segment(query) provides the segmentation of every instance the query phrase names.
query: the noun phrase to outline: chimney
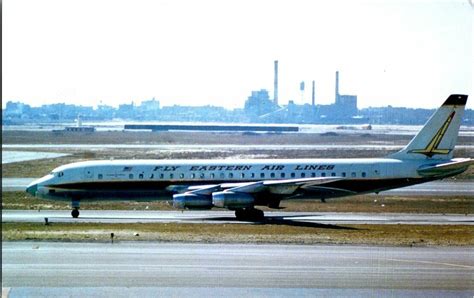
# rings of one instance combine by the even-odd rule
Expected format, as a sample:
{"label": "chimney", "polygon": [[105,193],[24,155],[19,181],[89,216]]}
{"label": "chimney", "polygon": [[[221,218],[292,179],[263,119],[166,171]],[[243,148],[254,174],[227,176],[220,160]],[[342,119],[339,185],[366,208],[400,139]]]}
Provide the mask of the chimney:
{"label": "chimney", "polygon": [[312,84],[312,106],[314,109],[315,105],[315,82],[313,79]]}
{"label": "chimney", "polygon": [[274,63],[274,104],[277,105],[278,105],[278,60],[275,60]]}
{"label": "chimney", "polygon": [[337,105],[339,102],[339,71],[336,71],[336,75],[335,92],[335,101]]}

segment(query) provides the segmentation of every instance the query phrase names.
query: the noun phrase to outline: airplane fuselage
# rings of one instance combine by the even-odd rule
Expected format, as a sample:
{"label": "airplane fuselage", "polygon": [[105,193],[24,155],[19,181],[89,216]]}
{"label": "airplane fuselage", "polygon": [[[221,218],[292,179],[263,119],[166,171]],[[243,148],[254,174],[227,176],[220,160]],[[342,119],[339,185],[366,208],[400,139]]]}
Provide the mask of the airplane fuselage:
{"label": "airplane fuselage", "polygon": [[[324,188],[313,189],[309,188],[289,197],[301,198],[305,197],[330,198],[369,192],[376,192],[426,181],[434,179],[420,176],[416,170],[427,162],[422,160],[402,160],[383,158],[369,158],[365,159],[321,159],[241,160],[124,160],[79,162],[59,167],[38,184],[36,190],[42,197],[60,200],[130,200],[170,199],[170,194],[185,192],[190,186],[197,185],[237,184],[264,180],[301,179],[318,177],[325,178],[333,177],[335,181],[327,183]],[[348,191],[340,192],[335,189],[344,189]]]}
{"label": "airplane fuselage", "polygon": [[345,159],[287,159],[233,160],[127,160],[93,161],[73,163],[56,168],[48,175],[34,182],[27,188],[27,192],[35,196],[49,199],[70,201],[73,207],[72,216],[79,217],[78,209],[80,201],[103,200],[156,200],[173,198],[173,207],[184,209],[206,209],[217,207],[235,210],[238,219],[263,219],[263,212],[254,208],[256,206],[267,206],[271,208],[278,208],[281,200],[300,198],[326,199],[386,190],[415,184],[456,175],[466,170],[474,162],[471,158],[453,159],[453,152],[459,131],[462,116],[468,95],[453,94],[444,102],[407,146],[385,158]]}

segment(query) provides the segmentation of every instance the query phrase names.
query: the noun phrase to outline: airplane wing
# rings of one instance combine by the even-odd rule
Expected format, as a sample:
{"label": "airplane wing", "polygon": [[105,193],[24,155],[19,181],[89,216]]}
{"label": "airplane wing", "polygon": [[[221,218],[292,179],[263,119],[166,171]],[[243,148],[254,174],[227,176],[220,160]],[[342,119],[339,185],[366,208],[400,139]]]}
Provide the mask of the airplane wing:
{"label": "airplane wing", "polygon": [[286,195],[290,195],[299,189],[313,189],[320,187],[325,189],[329,189],[323,185],[345,179],[341,177],[318,177],[316,178],[303,178],[279,180],[265,180],[254,182],[228,183],[209,185],[189,186],[185,192],[198,195],[210,195],[214,192],[219,191],[227,191],[254,194],[262,192],[267,192],[273,194]]}

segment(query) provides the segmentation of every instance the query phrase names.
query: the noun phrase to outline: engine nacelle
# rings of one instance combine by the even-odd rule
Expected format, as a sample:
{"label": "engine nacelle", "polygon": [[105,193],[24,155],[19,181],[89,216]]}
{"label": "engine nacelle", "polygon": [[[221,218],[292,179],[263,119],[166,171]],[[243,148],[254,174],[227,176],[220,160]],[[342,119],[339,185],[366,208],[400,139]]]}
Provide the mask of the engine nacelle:
{"label": "engine nacelle", "polygon": [[177,194],[173,195],[173,207],[177,208],[178,209],[210,209],[213,207],[212,198],[209,196],[205,196],[188,193],[183,193],[185,194]]}
{"label": "engine nacelle", "polygon": [[228,191],[224,191],[220,192],[216,192],[212,193],[212,203],[217,207],[232,209],[238,209],[252,207],[254,206],[255,199],[252,195],[245,193],[234,192]]}

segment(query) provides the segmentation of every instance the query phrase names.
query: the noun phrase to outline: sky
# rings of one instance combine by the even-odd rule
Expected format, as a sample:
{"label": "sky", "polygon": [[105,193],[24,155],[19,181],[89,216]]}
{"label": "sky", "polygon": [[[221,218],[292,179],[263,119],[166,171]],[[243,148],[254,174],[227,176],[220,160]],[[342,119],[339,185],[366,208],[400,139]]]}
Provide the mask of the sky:
{"label": "sky", "polygon": [[[241,108],[252,90],[267,89],[273,99],[273,76],[274,60],[279,60],[279,104],[286,105],[290,99],[298,104],[311,103],[311,81],[315,80],[317,104],[334,103],[335,71],[340,71],[340,94],[358,95],[358,108],[393,105],[422,108],[437,108],[452,92],[473,95],[473,32],[474,6],[471,0],[397,0],[377,1],[339,0],[329,1],[301,0],[200,0],[4,0],[2,31],[2,106],[8,101],[20,101],[34,106],[62,102],[79,105],[94,106],[101,104],[116,106],[123,103],[137,103],[154,98],[163,105],[208,105]],[[300,92],[300,81],[305,81],[306,91]],[[474,108],[474,98],[468,99],[468,108]]]}

